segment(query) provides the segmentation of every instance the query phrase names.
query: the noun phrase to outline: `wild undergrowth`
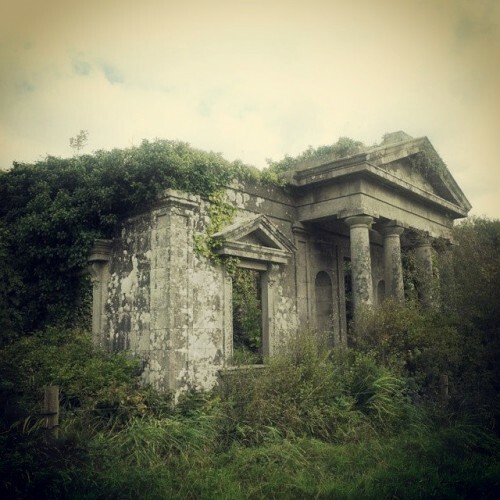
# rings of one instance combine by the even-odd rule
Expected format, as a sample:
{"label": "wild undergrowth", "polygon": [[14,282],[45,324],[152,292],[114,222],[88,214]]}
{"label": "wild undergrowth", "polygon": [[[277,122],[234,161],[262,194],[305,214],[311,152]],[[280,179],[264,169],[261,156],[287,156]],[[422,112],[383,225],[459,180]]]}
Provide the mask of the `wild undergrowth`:
{"label": "wild undergrowth", "polygon": [[[91,350],[89,341],[82,332],[46,333],[46,346],[37,338],[23,340],[37,350],[22,349],[7,362],[3,355],[1,366],[20,370],[19,386],[29,393],[30,384],[59,383],[63,392],[61,422],[57,437],[34,425],[20,425],[33,410],[32,401],[19,399],[16,414],[4,415],[4,424],[10,417],[10,427],[4,426],[0,439],[3,454],[0,463],[2,498],[335,498],[465,498],[469,497],[494,498],[499,491],[499,447],[497,437],[487,428],[454,413],[438,401],[415,402],[411,385],[403,372],[379,361],[373,349],[350,349],[325,350],[312,332],[305,332],[292,340],[286,349],[263,368],[235,370],[223,374],[221,386],[212,393],[186,393],[174,408],[167,399],[137,385],[135,361],[118,355],[107,355]],[[57,347],[60,363],[53,363],[50,352]],[[87,387],[84,397],[75,397],[82,387]]]}

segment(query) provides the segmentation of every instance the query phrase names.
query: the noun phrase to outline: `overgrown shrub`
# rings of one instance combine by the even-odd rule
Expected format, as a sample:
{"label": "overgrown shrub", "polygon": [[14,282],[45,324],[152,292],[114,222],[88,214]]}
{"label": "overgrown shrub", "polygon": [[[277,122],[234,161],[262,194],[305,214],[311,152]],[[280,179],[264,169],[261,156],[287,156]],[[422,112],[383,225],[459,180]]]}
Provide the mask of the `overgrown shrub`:
{"label": "overgrown shrub", "polygon": [[[106,354],[95,349],[92,345],[90,334],[79,330],[66,330],[52,327],[33,335],[20,338],[0,349],[0,485],[0,496],[8,498],[61,498],[65,496],[66,481],[84,468],[92,452],[89,447],[101,432],[118,432],[136,418],[146,415],[157,418],[171,414],[171,403],[168,396],[162,396],[139,383],[139,362],[128,353]],[[43,429],[43,389],[44,385],[60,385],[60,428],[58,437]]]}
{"label": "overgrown shrub", "polygon": [[460,376],[457,382],[457,392],[459,396],[455,399],[454,410],[476,416],[498,430],[500,419],[500,365],[498,361],[500,353],[500,221],[485,218],[471,217],[454,228],[455,244],[451,251],[441,256],[441,260],[447,259],[447,269],[450,274],[442,285],[442,294],[452,303],[452,308],[448,307],[445,311],[449,317],[455,318],[460,335]]}
{"label": "overgrown shrub", "polygon": [[[233,370],[224,375],[224,384],[216,394],[187,393],[175,409],[157,410],[158,401],[140,399],[147,405],[144,412],[129,399],[111,400],[108,392],[118,385],[130,399],[144,393],[136,387],[135,364],[130,359],[93,353],[88,337],[74,332],[46,331],[47,346],[42,335],[16,342],[21,347],[17,353],[10,345],[7,354],[14,356],[7,362],[1,356],[2,367],[19,370],[19,385],[28,388],[51,381],[73,389],[63,394],[63,412],[59,437],[46,436],[39,428],[18,426],[0,434],[0,492],[3,498],[231,498],[334,497],[357,498],[425,497],[432,496],[496,498],[498,491],[499,450],[497,438],[470,422],[456,422],[444,418],[445,429],[438,429],[409,402],[404,380],[378,361],[377,353],[349,350],[325,351],[312,332],[306,332],[291,341],[286,353],[259,369]],[[116,405],[115,412],[100,412],[94,401]],[[84,396],[69,400],[70,391]]]}
{"label": "overgrown shrub", "polygon": [[372,353],[377,362],[388,367],[408,380],[415,396],[437,399],[439,395],[439,383],[441,375],[446,374],[452,377],[458,374],[461,364],[461,355],[460,337],[455,324],[438,311],[421,309],[417,303],[401,303],[387,299],[378,309],[365,309],[359,316],[354,326],[355,348],[364,352]]}
{"label": "overgrown shrub", "polygon": [[66,412],[85,411],[89,417],[99,417],[105,422],[110,416],[120,419],[134,415],[144,414],[150,405],[157,406],[163,404],[167,409],[170,405],[148,388],[140,385],[138,377],[139,371],[139,361],[126,352],[107,354],[93,348],[89,332],[74,330],[63,330],[53,327],[34,335],[21,338],[0,350],[0,400],[3,412],[2,425],[4,429],[14,421],[39,414],[43,400],[43,386],[48,385],[59,385],[62,410]]}
{"label": "overgrown shrub", "polygon": [[[102,151],[66,159],[49,157],[34,164],[15,163],[11,170],[0,172],[0,277],[4,277],[5,293],[0,293],[0,323],[7,327],[0,334],[0,343],[5,343],[13,336],[41,329],[49,324],[75,325],[75,316],[86,282],[82,275],[94,239],[112,237],[120,220],[126,215],[138,209],[145,210],[167,187],[201,195],[208,198],[235,178],[257,177],[256,171],[237,162],[230,163],[217,154],[197,150],[185,143],[176,141],[143,141],[140,146],[120,150]],[[14,312],[15,324],[7,324],[7,307]]]}
{"label": "overgrown shrub", "polygon": [[376,430],[386,429],[398,424],[404,416],[408,403],[405,393],[405,383],[387,368],[376,365],[374,357],[347,350],[328,351],[318,345],[318,341],[313,333],[308,332],[293,339],[286,350],[269,361],[268,365],[262,369],[248,368],[228,371],[223,376],[221,391],[222,402],[227,405],[231,424],[228,429],[229,439],[236,439],[249,444],[263,442],[276,435],[281,437],[308,436],[334,441],[358,440]]}
{"label": "overgrown shrub", "polygon": [[274,161],[270,159],[267,159],[268,167],[263,174],[263,178],[279,184],[283,182],[282,174],[305,162],[319,160],[336,159],[360,152],[364,147],[363,143],[347,137],[340,137],[335,143],[314,148],[310,145],[305,151],[294,157],[287,155],[281,160]]}

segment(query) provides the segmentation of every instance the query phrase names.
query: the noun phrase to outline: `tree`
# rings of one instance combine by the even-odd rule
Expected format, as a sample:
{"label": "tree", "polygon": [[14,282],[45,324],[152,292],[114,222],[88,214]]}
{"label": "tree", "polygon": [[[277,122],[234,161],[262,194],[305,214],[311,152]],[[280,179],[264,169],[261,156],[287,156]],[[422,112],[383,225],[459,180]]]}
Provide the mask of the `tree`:
{"label": "tree", "polygon": [[74,149],[75,150],[78,155],[80,151],[80,150],[84,148],[87,144],[88,140],[88,131],[82,129],[76,136],[69,139],[70,147]]}
{"label": "tree", "polygon": [[456,310],[460,315],[462,323],[493,335],[500,333],[500,233],[500,220],[472,217],[455,227],[454,234],[456,244],[453,250],[454,283],[456,299]]}

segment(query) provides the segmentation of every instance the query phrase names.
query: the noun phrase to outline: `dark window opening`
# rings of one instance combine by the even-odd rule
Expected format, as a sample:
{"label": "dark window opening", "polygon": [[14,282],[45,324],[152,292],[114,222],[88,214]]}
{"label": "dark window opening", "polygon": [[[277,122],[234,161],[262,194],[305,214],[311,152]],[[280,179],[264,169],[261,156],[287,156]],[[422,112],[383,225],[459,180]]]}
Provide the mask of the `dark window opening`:
{"label": "dark window opening", "polygon": [[238,268],[233,275],[233,292],[232,296],[233,308],[233,364],[259,364],[263,363],[263,339],[262,316],[262,273],[258,271],[250,269]]}

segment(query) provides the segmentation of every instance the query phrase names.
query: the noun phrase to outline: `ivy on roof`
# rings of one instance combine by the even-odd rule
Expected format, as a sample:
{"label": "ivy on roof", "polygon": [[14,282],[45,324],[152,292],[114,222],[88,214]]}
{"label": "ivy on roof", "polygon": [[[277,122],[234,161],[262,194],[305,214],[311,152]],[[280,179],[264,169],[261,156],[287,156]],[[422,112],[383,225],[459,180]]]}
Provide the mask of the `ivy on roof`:
{"label": "ivy on roof", "polygon": [[361,151],[365,147],[363,143],[346,137],[340,137],[336,143],[329,145],[324,145],[314,148],[310,146],[303,152],[296,156],[291,156],[287,155],[281,160],[275,161],[267,159],[268,167],[264,174],[267,178],[275,181],[278,183],[282,183],[280,176],[283,173],[293,169],[306,162],[317,160],[329,160],[341,158],[354,154]]}
{"label": "ivy on roof", "polygon": [[[127,214],[154,202],[165,189],[172,188],[200,195],[208,198],[234,179],[258,178],[258,171],[239,162],[229,162],[217,153],[201,151],[184,142],[163,140],[145,141],[136,147],[103,151],[67,158],[48,157],[35,163],[14,163],[13,168],[0,174],[0,253],[3,257],[0,272],[0,276],[7,275],[16,286],[7,294],[0,296],[1,316],[7,317],[12,310],[22,311],[17,316],[22,323],[22,330],[29,331],[39,328],[48,322],[74,320],[75,306],[78,301],[81,280],[91,246],[96,238],[108,238],[114,235],[119,221]],[[15,327],[5,318],[7,330]]]}

